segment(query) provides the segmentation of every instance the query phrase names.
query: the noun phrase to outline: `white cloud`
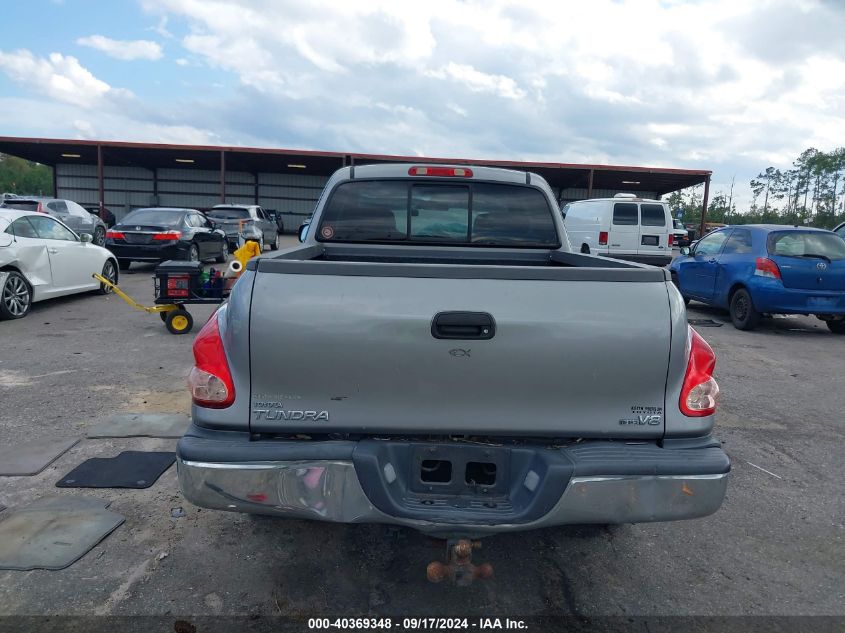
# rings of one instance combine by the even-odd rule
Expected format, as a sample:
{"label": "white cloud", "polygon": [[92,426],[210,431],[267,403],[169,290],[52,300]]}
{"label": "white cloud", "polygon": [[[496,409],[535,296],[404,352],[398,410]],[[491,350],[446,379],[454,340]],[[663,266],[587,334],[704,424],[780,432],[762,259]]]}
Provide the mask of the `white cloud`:
{"label": "white cloud", "polygon": [[0,96],[0,128],[25,135],[58,138],[66,137],[82,139],[103,139],[158,143],[168,143],[204,145],[220,144],[222,140],[217,133],[198,126],[141,120],[136,113],[117,109],[107,112],[93,112],[76,106],[42,100],[14,98]]}
{"label": "white cloud", "polygon": [[152,27],[152,30],[161,36],[167,38],[172,38],[173,36],[171,32],[167,29],[168,19],[166,15],[160,17],[159,21],[155,27]]}
{"label": "white cloud", "polygon": [[526,93],[520,88],[512,78],[497,74],[489,74],[479,71],[470,65],[457,64],[451,61],[445,68],[426,72],[427,76],[442,79],[451,79],[464,86],[474,92],[483,92],[492,93],[508,99],[522,99]]}
{"label": "white cloud", "polygon": [[93,35],[76,39],[77,44],[97,49],[114,58],[128,61],[141,59],[154,61],[160,59],[163,55],[162,47],[158,43],[147,40],[117,40],[100,35]]}
{"label": "white cloud", "polygon": [[[192,129],[216,131],[225,142],[353,151],[706,168],[715,170],[716,186],[736,173],[739,184],[771,164],[779,167],[810,145],[828,150],[845,138],[845,40],[840,36],[845,4],[828,0],[693,1],[641,0],[600,0],[553,3],[523,0],[445,0],[435,3],[370,0],[342,3],[319,0],[140,0],[149,15],[150,29],[183,48],[174,63],[191,69],[189,85],[160,104],[149,98],[133,106],[133,118],[145,132],[192,136]],[[19,82],[65,103],[110,112],[121,93],[98,79],[69,57],[41,59],[19,51],[0,55],[0,68]],[[178,69],[167,64],[160,75],[129,77],[137,92]],[[214,82],[228,86],[213,99],[200,97]],[[99,117],[65,117],[90,121],[98,133]]]}
{"label": "white cloud", "polygon": [[97,106],[104,98],[132,96],[129,91],[114,88],[96,77],[79,63],[75,57],[67,56],[54,52],[46,58],[37,57],[30,51],[24,49],[11,52],[0,51],[0,70],[4,71],[11,79],[59,101],[87,108]]}

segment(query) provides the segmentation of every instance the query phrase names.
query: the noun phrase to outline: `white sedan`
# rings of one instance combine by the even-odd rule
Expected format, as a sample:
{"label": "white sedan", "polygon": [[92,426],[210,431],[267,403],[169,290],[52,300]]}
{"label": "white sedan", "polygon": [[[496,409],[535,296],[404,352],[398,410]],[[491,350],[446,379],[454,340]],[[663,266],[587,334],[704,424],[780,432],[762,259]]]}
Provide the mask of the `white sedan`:
{"label": "white sedan", "polygon": [[112,290],[91,277],[94,272],[115,283],[118,279],[118,268],[116,259],[110,251],[91,243],[92,236],[85,234],[79,236],[61,222],[46,214],[31,212],[2,209],[0,213],[0,319],[13,319],[25,317],[34,302],[70,294],[97,290],[106,295]]}

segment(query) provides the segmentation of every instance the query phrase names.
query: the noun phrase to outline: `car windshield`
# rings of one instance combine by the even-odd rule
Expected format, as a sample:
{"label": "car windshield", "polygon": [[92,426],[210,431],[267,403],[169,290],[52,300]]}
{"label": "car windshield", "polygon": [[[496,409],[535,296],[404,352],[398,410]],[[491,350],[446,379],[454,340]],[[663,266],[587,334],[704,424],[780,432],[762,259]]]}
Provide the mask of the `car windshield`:
{"label": "car windshield", "polygon": [[129,225],[133,224],[140,225],[173,226],[179,225],[184,214],[180,211],[176,210],[148,209],[141,209],[132,212],[125,217],[121,222],[122,225]]}
{"label": "car windshield", "polygon": [[248,210],[239,208],[217,208],[210,210],[207,214],[207,216],[213,219],[223,220],[236,219],[248,219],[250,215]]}
{"label": "car windshield", "polygon": [[338,186],[327,203],[316,238],[321,241],[364,242],[395,242],[423,244],[557,248],[559,244],[551,207],[543,193],[532,187],[486,183],[453,183],[392,180],[379,181],[346,182]]}
{"label": "car windshield", "polygon": [[816,258],[832,260],[845,260],[845,241],[832,232],[810,231],[786,231],[771,233],[768,239],[768,254],[779,256]]}

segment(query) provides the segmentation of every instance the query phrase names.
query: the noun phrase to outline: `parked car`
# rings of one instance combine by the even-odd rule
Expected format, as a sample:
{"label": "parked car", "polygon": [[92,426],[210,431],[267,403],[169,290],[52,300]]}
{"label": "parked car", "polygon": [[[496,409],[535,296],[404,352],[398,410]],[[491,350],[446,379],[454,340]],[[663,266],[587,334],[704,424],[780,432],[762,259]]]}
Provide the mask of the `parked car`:
{"label": "parked car", "polygon": [[568,203],[562,211],[566,228],[574,248],[582,253],[599,255],[660,266],[668,264],[672,259],[673,231],[668,205],[663,201],[638,198],[632,194],[618,194],[613,198],[583,200]]}
{"label": "parked car", "polygon": [[80,235],[84,233],[90,234],[94,243],[100,247],[104,244],[107,228],[105,223],[100,218],[89,213],[85,208],[73,201],[65,199],[38,197],[24,197],[18,196],[14,198],[5,199],[0,207],[42,213],[47,213],[58,219],[64,224]]}
{"label": "parked car", "polygon": [[91,275],[98,273],[115,284],[118,280],[117,260],[109,251],[92,243],[92,236],[87,233],[78,235],[67,226],[47,214],[10,209],[0,214],[0,319],[15,319],[25,317],[34,302],[70,294],[98,290],[103,294],[110,294],[111,288],[96,281]]}
{"label": "parked car", "polygon": [[839,225],[832,230],[838,235],[844,239],[845,239],[845,222],[844,222]]}
{"label": "parked car", "polygon": [[237,248],[239,244],[239,237],[245,233],[248,237],[252,235],[259,242],[262,252],[267,244],[272,250],[276,250],[280,247],[282,229],[277,224],[275,220],[269,218],[262,208],[256,205],[226,205],[222,204],[215,206],[206,213],[207,217],[211,219],[225,232],[231,249]]}
{"label": "parked car", "polygon": [[397,524],[455,538],[570,524],[606,524],[689,519],[715,513],[724,499],[730,462],[711,434],[718,392],[712,348],[688,325],[681,298],[665,269],[573,253],[553,192],[544,179],[535,174],[487,167],[383,164],[342,168],[329,179],[298,250],[250,260],[230,298],[199,332],[194,345],[195,365],[189,379],[193,398],[192,425],[177,445],[178,475],[183,495],[198,507],[339,522]]}
{"label": "parked car", "polygon": [[122,270],[128,269],[132,261],[156,263],[167,260],[179,260],[202,261],[213,259],[219,263],[225,262],[230,252],[225,234],[197,210],[181,208],[141,208],[131,212],[106,233],[106,247],[114,253]]}
{"label": "parked car", "polygon": [[278,233],[280,234],[284,233],[284,221],[281,212],[273,209],[264,209],[264,212],[268,219],[276,223]]}
{"label": "parked car", "polygon": [[672,262],[670,269],[674,281],[686,301],[693,299],[729,310],[734,326],[742,330],[750,330],[757,326],[763,315],[772,313],[814,315],[825,321],[831,332],[845,334],[845,242],[829,230],[779,225],[738,225],[715,230],[697,242],[692,249],[682,249],[682,255]]}
{"label": "parked car", "polygon": [[673,219],[673,238],[674,245],[681,247],[684,246],[689,246],[690,242],[689,236],[689,232],[680,219]]}
{"label": "parked car", "polygon": [[[102,212],[102,219],[107,228],[111,228],[116,222],[116,218],[113,212],[106,207],[103,207]],[[87,211],[98,218],[101,218],[99,205],[84,205]]]}

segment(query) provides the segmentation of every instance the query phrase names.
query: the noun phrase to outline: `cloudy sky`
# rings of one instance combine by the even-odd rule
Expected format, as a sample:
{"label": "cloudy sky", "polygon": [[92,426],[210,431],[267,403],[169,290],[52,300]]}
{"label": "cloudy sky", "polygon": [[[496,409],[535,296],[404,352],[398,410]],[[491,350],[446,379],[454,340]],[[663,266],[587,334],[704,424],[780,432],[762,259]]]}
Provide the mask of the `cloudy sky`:
{"label": "cloudy sky", "polygon": [[845,144],[845,0],[602,0],[557,2],[434,0],[428,2],[287,0],[29,0],[6,8],[0,51],[0,135],[12,135],[280,147],[458,157],[515,159],[713,169],[716,193],[736,177],[740,201],[747,201],[747,181],[768,165],[787,167],[800,151],[811,146],[826,150]]}

